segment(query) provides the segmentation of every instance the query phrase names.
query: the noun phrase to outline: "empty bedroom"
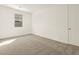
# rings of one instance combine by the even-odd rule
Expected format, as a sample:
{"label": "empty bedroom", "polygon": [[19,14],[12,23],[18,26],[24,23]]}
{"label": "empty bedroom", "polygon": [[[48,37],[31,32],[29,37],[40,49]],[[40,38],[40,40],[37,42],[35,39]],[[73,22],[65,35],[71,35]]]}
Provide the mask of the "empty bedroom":
{"label": "empty bedroom", "polygon": [[0,4],[0,55],[79,55],[79,26],[78,27],[79,23],[79,4]]}

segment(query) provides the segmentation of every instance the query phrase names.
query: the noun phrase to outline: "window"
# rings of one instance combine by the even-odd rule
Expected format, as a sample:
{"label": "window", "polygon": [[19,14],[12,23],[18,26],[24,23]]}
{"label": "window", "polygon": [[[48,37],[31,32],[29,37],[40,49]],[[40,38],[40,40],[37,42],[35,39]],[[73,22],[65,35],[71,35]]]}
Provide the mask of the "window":
{"label": "window", "polygon": [[20,14],[15,14],[15,27],[22,27],[23,26],[22,22],[23,16]]}

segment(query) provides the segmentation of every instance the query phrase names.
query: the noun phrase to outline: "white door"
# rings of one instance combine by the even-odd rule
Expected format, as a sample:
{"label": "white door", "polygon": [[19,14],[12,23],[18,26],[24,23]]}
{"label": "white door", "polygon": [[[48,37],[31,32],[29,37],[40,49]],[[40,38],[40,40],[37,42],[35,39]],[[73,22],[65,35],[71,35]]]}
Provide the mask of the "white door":
{"label": "white door", "polygon": [[79,5],[69,5],[69,28],[70,26],[71,30],[69,30],[69,43],[74,45],[78,45],[79,47]]}

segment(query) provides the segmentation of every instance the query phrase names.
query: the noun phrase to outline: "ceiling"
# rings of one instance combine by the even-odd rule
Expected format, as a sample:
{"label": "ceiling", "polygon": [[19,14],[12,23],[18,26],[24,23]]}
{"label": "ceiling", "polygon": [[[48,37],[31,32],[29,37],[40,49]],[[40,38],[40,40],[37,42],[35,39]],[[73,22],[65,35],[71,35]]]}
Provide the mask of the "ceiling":
{"label": "ceiling", "polygon": [[33,13],[41,9],[43,9],[47,8],[52,7],[52,4],[7,4],[4,6],[8,6],[8,7],[20,10],[25,11],[31,13]]}

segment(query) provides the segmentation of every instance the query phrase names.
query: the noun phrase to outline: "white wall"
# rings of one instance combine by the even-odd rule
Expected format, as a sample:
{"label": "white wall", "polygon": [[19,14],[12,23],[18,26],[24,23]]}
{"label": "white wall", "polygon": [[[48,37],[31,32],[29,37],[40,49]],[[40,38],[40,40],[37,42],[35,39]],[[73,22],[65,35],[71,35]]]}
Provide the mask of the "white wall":
{"label": "white wall", "polygon": [[[29,13],[20,11],[13,9],[2,6],[0,6],[0,39],[3,38],[5,38],[15,36],[27,34],[32,33],[32,29],[31,26],[32,28],[31,23],[31,19],[32,15]],[[15,27],[14,24],[14,19],[15,21],[14,16],[15,13],[18,13],[23,15],[23,27]]]}
{"label": "white wall", "polygon": [[68,34],[67,31],[67,6],[65,5],[54,5],[50,8],[48,8],[41,10],[41,9],[37,12],[34,13],[32,17],[32,23],[33,27],[32,25],[33,29],[33,32],[34,34],[42,36],[48,38],[62,42],[67,43],[68,38],[67,35]]}

